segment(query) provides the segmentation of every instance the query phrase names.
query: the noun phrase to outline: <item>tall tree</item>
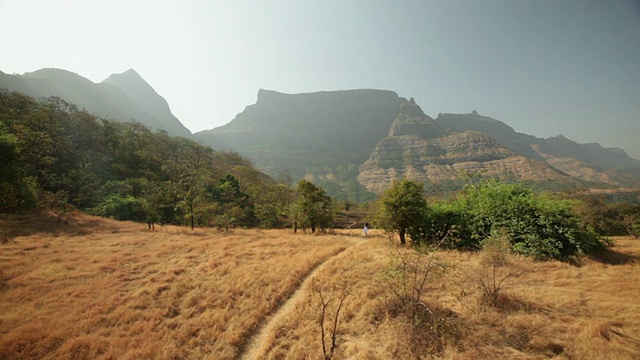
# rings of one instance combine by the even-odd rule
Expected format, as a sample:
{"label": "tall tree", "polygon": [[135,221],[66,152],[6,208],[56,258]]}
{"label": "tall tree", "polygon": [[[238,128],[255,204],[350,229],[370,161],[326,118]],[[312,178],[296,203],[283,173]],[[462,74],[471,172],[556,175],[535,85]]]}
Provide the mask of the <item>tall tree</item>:
{"label": "tall tree", "polygon": [[305,179],[298,181],[296,190],[297,196],[297,200],[292,207],[292,213],[294,220],[299,219],[301,228],[310,228],[313,234],[318,227],[326,229],[333,223],[333,203],[331,198],[326,194],[324,190],[318,187]]}
{"label": "tall tree", "polygon": [[211,173],[211,159],[212,149],[201,146],[192,141],[184,139],[182,144],[176,150],[165,164],[163,168],[165,172],[169,175],[169,186],[174,195],[178,200],[176,208],[184,214],[184,220],[190,224],[191,229],[194,229],[199,214],[206,213],[203,208],[211,205],[206,194],[206,190],[211,183],[213,177]]}
{"label": "tall tree", "polygon": [[404,179],[402,181],[393,183],[391,187],[384,193],[380,200],[380,204],[379,223],[387,230],[399,232],[400,241],[403,246],[406,242],[405,237],[408,229],[421,223],[427,207],[427,203],[423,195],[424,190],[423,185]]}

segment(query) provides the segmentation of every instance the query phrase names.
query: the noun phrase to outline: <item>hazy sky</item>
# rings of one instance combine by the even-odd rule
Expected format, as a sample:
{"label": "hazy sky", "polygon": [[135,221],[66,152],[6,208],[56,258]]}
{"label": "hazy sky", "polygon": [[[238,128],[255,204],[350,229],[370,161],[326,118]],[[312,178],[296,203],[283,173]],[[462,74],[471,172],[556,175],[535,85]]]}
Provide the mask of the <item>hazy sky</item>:
{"label": "hazy sky", "polygon": [[20,74],[46,67],[66,68],[98,83],[110,75],[133,68],[169,102],[173,112],[193,133],[225,124],[255,100],[259,88],[291,93],[360,88],[390,89],[405,97],[413,97],[426,113],[434,117],[440,112],[470,113],[474,108],[481,114],[500,119],[519,131],[542,137],[560,134],[579,142],[599,142],[604,146],[620,146],[636,159],[640,154],[640,0],[614,1],[601,0],[411,1],[340,0],[234,1],[0,0],[0,71]]}

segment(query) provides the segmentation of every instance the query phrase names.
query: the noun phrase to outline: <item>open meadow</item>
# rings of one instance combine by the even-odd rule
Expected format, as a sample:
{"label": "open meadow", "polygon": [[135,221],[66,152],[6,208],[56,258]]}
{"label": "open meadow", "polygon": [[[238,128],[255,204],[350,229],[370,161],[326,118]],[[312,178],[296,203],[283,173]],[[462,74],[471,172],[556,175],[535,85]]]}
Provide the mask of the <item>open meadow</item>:
{"label": "open meadow", "polygon": [[290,230],[216,230],[158,226],[150,232],[143,223],[119,222],[81,214],[69,216],[66,224],[46,214],[31,213],[10,218],[1,225],[8,241],[0,246],[0,359],[323,359],[403,359],[426,358],[470,359],[597,359],[640,359],[640,239],[615,238],[616,245],[592,258],[578,260],[571,264],[556,261],[542,262],[508,255],[497,262],[487,263],[487,254],[455,251],[437,251],[422,255],[392,246],[386,236],[374,230],[364,239],[360,230],[340,230],[324,235],[295,234]]}

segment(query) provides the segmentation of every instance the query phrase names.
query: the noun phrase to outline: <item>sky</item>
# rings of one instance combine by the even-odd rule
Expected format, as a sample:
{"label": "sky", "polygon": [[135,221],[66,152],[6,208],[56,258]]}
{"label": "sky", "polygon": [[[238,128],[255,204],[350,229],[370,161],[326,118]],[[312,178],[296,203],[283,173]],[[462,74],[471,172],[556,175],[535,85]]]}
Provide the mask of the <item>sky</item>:
{"label": "sky", "polygon": [[0,0],[0,72],[21,74],[50,66],[71,71],[96,82],[133,68],[168,102],[173,112],[192,133],[228,123],[248,105],[255,103],[259,88],[294,93],[365,88],[392,90],[405,98],[413,97],[427,115],[435,117],[440,113],[478,113],[501,120],[521,132],[544,138],[561,134],[580,143],[597,142],[606,147],[622,147],[631,157],[640,157],[640,0],[465,0],[393,0],[299,0],[245,1],[186,0],[178,1],[96,0]]}

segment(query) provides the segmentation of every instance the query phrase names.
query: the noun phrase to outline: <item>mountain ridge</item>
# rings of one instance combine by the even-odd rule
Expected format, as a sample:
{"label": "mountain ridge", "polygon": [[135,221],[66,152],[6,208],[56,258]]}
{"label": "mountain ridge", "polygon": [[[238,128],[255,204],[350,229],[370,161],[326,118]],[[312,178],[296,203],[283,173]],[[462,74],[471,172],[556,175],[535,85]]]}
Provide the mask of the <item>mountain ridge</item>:
{"label": "mountain ridge", "polygon": [[20,92],[37,99],[44,97],[55,96],[84,108],[88,111],[100,116],[123,122],[136,121],[151,128],[164,130],[172,135],[191,136],[190,132],[172,113],[166,100],[155,91],[135,70],[131,69],[121,74],[114,74],[100,83],[96,83],[76,73],[67,70],[52,68],[45,68],[20,75],[10,75],[0,72],[0,88]]}
{"label": "mountain ridge", "polygon": [[[640,161],[629,157],[623,149],[605,148],[597,144],[579,144],[564,137],[544,139],[518,132],[502,121],[478,114],[475,110],[468,114],[440,114],[434,119],[425,114],[412,98],[407,100],[388,90],[363,89],[297,94],[288,94],[261,89],[255,104],[249,105],[230,122],[222,126],[194,134],[200,141],[213,147],[222,146],[253,158],[257,166],[272,174],[287,168],[293,176],[316,180],[322,185],[339,193],[350,188],[378,193],[391,182],[405,175],[434,183],[450,181],[465,172],[475,172],[507,180],[544,181],[573,187],[588,186],[637,186],[640,182]],[[366,106],[375,106],[378,111],[386,106],[372,101],[363,101],[356,108],[363,112],[341,113],[346,94],[367,97],[366,91],[385,93],[393,99],[387,98],[385,117],[374,122],[365,113],[376,113]],[[367,133],[372,123],[386,131],[377,130],[368,134],[369,144],[358,149],[358,138],[348,133]],[[501,159],[481,158],[480,149],[507,154]],[[305,105],[304,102],[319,97],[332,98],[334,102],[322,101]],[[423,156],[419,151],[440,151],[439,156]],[[349,156],[343,143],[351,143],[350,151],[361,156]],[[380,159],[383,164],[397,162],[395,167],[375,166]],[[464,146],[460,145],[461,138],[472,142]],[[271,137],[270,133],[280,134],[278,139]],[[461,157],[455,152],[470,152]],[[341,140],[332,142],[331,135]],[[413,163],[417,159],[423,163]]]}
{"label": "mountain ridge", "polygon": [[[292,177],[316,180],[333,194],[357,193],[356,198],[370,197],[373,192],[379,193],[385,185],[406,175],[436,184],[451,181],[465,172],[506,179],[540,181],[548,179],[573,186],[638,186],[640,182],[640,161],[629,156],[622,148],[604,148],[598,143],[580,144],[562,135],[546,138],[540,138],[518,132],[502,121],[478,114],[475,110],[468,114],[440,113],[435,119],[426,114],[413,98],[407,99],[390,90],[370,89],[355,89],[291,94],[260,88],[254,104],[248,105],[227,124],[193,134],[194,138],[216,149],[233,150],[253,159],[256,166],[273,176],[286,173]],[[100,116],[124,122],[134,120],[154,129],[162,129],[173,135],[192,136],[189,130],[172,114],[168,102],[133,69],[111,75],[98,84],[70,71],[52,68],[46,68],[19,75],[9,75],[0,71],[0,86],[35,97],[57,96]],[[533,173],[544,175],[538,178]]]}

